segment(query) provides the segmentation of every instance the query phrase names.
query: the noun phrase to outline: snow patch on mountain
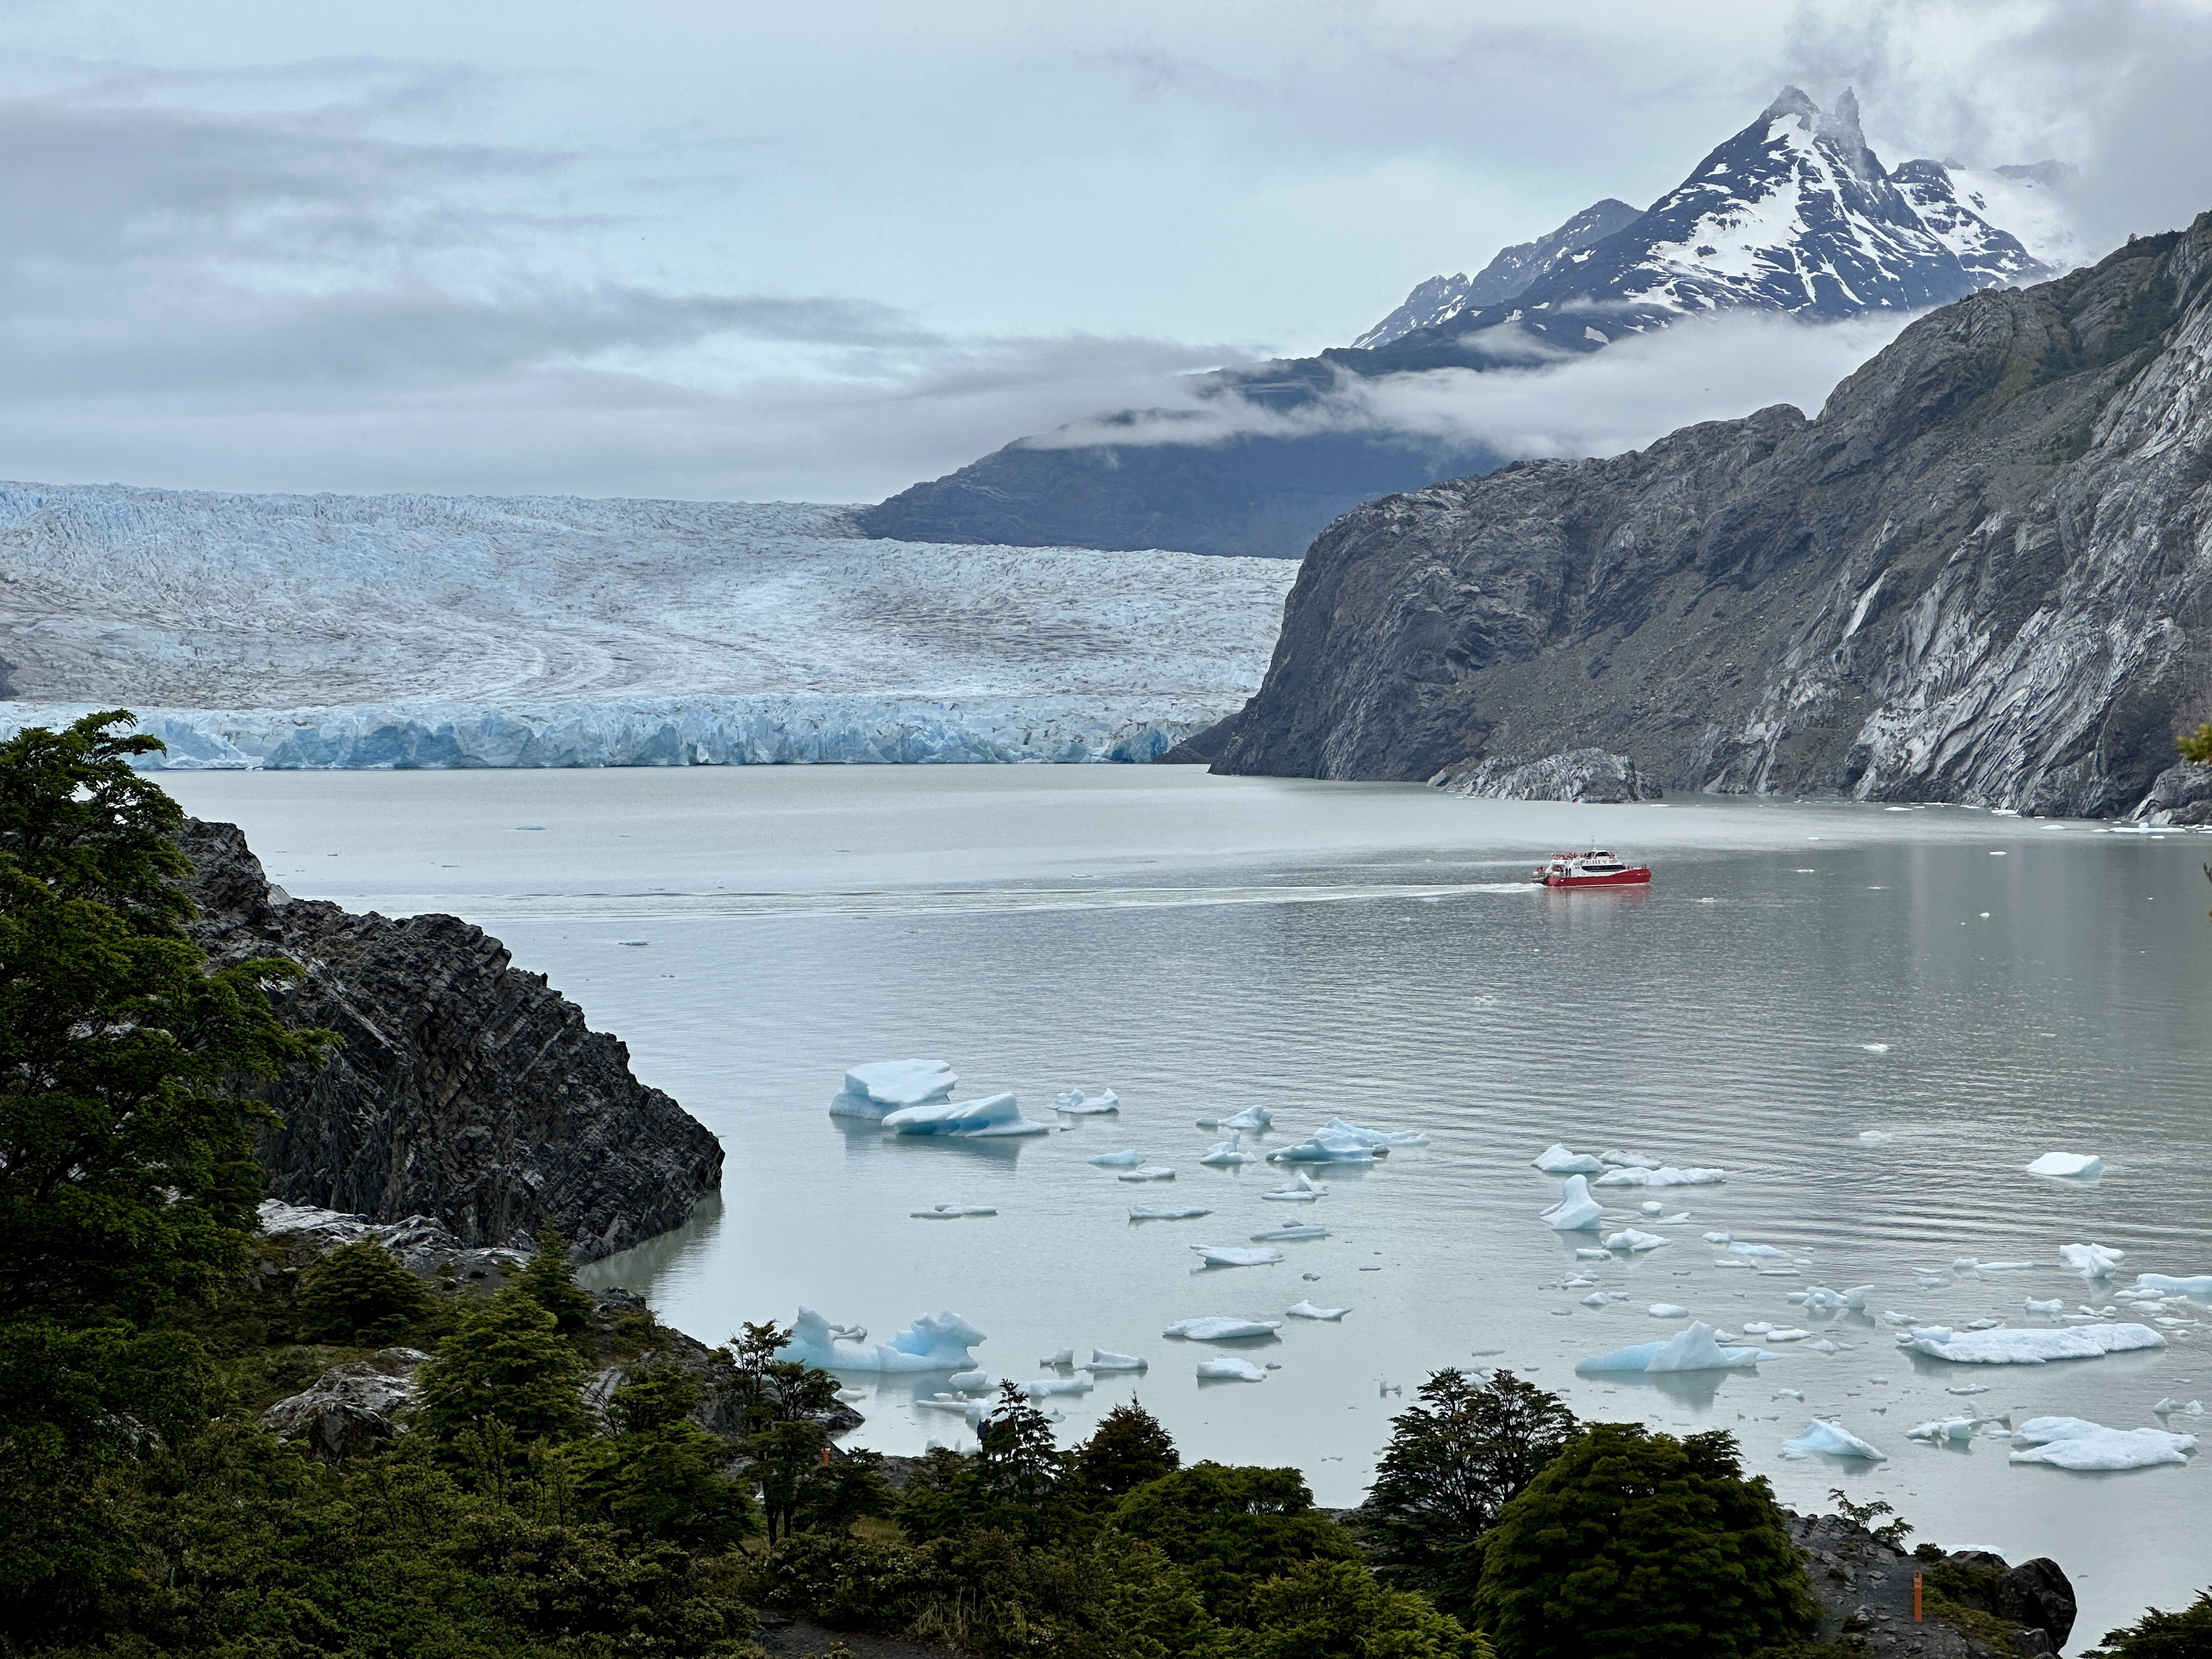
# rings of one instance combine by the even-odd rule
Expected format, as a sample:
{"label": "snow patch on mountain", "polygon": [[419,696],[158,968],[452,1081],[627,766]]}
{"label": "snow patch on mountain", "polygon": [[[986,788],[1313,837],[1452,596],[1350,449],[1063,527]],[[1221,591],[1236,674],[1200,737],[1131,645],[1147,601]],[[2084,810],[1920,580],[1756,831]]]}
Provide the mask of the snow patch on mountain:
{"label": "snow patch on mountain", "polygon": [[1397,309],[1352,343],[1356,349],[1380,347],[1420,329],[1434,327],[1456,316],[1509,301],[1553,271],[1585,260],[1597,243],[1636,221],[1638,210],[1618,199],[1606,198],[1585,209],[1546,235],[1500,250],[1473,279],[1462,272],[1449,277],[1438,276],[1417,285]]}
{"label": "snow patch on mountain", "polygon": [[0,732],[56,721],[91,708],[133,707],[172,744],[171,765],[299,767],[667,764],[852,761],[1146,760],[1240,706],[1265,672],[1295,566],[1280,561],[1151,552],[908,544],[859,538],[845,507],[570,499],[245,495],[132,489],[0,484],[0,651],[15,702],[0,702]]}

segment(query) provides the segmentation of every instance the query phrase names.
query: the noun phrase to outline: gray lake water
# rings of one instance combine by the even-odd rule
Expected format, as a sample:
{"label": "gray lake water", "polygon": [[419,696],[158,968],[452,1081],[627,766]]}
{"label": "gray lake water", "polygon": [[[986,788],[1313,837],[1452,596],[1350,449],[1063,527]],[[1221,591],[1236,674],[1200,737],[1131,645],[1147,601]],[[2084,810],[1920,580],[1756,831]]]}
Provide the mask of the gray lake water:
{"label": "gray lake water", "polygon": [[[275,878],[294,892],[394,914],[449,909],[484,925],[629,1043],[635,1067],[717,1131],[729,1152],[723,1194],[681,1232],[596,1267],[707,1340],[805,1304],[883,1339],[921,1313],[950,1307],[987,1331],[981,1363],[1018,1379],[1064,1346],[1143,1354],[1152,1370],[1055,1405],[1069,1439],[1134,1393],[1196,1458],[1297,1464],[1328,1504],[1357,1502],[1392,1416],[1432,1368],[1506,1364],[1562,1393],[1582,1415],[1730,1431],[1787,1503],[1887,1498],[1929,1539],[2059,1559],[2083,1596],[2080,1646],[2150,1602],[2177,1607],[2212,1577],[2212,1446],[2189,1465],[2100,1476],[2008,1464],[2002,1441],[1934,1449],[1904,1431],[1966,1406],[2148,1426],[2160,1398],[2212,1399],[2212,1326],[2176,1325],[2164,1351],[2036,1367],[1956,1367],[1901,1352],[1873,1310],[2035,1325],[2024,1298],[2110,1299],[2057,1265],[2059,1245],[2094,1240],[2127,1251],[2123,1273],[2212,1273],[2212,891],[2200,871],[2212,840],[1947,809],[1701,800],[1622,808],[1468,801],[1413,787],[1213,779],[1188,769],[868,767],[541,772],[167,775],[162,781],[194,812],[241,822]],[[950,1060],[968,1096],[1009,1089],[1039,1118],[1060,1089],[1114,1087],[1122,1109],[1047,1137],[985,1146],[891,1138],[824,1111],[848,1064],[915,1054]],[[1668,1236],[1667,1248],[1590,1264],[1535,1218],[1559,1191],[1528,1160],[1553,1140],[1727,1169],[1726,1184],[1658,1195],[1691,1220],[1658,1224],[1618,1192],[1607,1220]],[[1333,1190],[1311,1206],[1263,1202],[1284,1168],[1201,1169],[1205,1118],[1258,1104],[1274,1113],[1278,1148],[1334,1115],[1431,1138],[1367,1170],[1316,1171]],[[1818,1324],[1842,1349],[1653,1385],[1575,1376],[1575,1360],[1679,1329],[1646,1313],[1662,1301],[1717,1323]],[[1294,1321],[1247,1355],[1280,1364],[1261,1384],[1198,1382],[1194,1364],[1216,1350],[1161,1338],[1168,1322],[1216,1312],[1273,1319],[1304,1297],[1353,1310],[1340,1325]],[[866,1380],[859,1443],[898,1452],[964,1441],[960,1419],[917,1409],[938,1378]],[[1595,843],[1655,864],[1650,890],[1549,893],[1519,882],[1538,854]],[[1272,1267],[1200,1270],[1189,1252],[1296,1220],[1330,1229]],[[1786,1457],[1781,1443],[1821,1413],[1887,1453],[1881,1464]],[[1869,1314],[1806,1317],[1791,1287],[1869,1284]],[[1706,1230],[1786,1248],[1796,1278],[1726,1263]],[[2045,1151],[2095,1152],[2108,1172],[2086,1184],[2029,1176],[2022,1166]],[[1174,1182],[1132,1187],[1085,1160],[1127,1147],[1177,1169]],[[1138,1201],[1209,1205],[1205,1220],[1132,1224]],[[995,1205],[994,1218],[926,1223],[908,1212],[942,1201]],[[1561,1281],[1579,1270],[1631,1299],[1594,1311]],[[2042,1264],[2002,1273],[1952,1268],[1960,1257]]]}

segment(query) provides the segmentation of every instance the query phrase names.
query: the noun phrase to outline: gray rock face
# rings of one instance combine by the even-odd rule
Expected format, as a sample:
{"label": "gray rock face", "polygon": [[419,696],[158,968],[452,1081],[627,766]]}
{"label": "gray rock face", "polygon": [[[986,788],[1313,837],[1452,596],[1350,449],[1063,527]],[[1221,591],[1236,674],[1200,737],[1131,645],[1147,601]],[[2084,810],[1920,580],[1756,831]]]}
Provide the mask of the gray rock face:
{"label": "gray rock face", "polygon": [[1443,771],[1430,780],[1431,785],[1455,794],[1495,799],[1609,804],[1662,799],[1663,789],[1644,779],[1629,757],[1588,747],[1522,763],[1503,759],[1486,759],[1468,771]]}
{"label": "gray rock face", "polygon": [[476,927],[444,915],[395,921],[288,897],[271,886],[235,825],[193,822],[181,844],[198,871],[190,891],[202,911],[193,937],[219,961],[281,955],[304,965],[308,977],[275,998],[289,1023],[337,1030],[347,1045],[320,1072],[297,1070],[260,1091],[285,1120],[260,1143],[272,1197],[384,1221],[429,1217],[465,1247],[526,1245],[540,1225],[560,1227],[579,1260],[596,1259],[675,1227],[719,1181],[723,1155],[716,1139],[666,1095],[636,1080],[618,1039],[588,1030],[581,1011],[536,975],[513,968],[506,947]]}
{"label": "gray rock face", "polygon": [[284,1439],[303,1442],[313,1456],[332,1465],[389,1443],[401,1431],[400,1416],[413,1405],[417,1392],[413,1374],[429,1357],[418,1350],[397,1348],[380,1351],[369,1360],[343,1364],[328,1369],[307,1390],[278,1401],[262,1414],[262,1425]]}
{"label": "gray rock face", "polygon": [[1482,763],[1601,745],[1668,787],[1726,793],[1838,792],[1874,799],[1948,799],[2048,813],[2124,814],[2173,761],[2173,735],[2212,714],[2212,214],[2187,231],[2136,240],[2094,267],[2034,289],[1980,293],[1922,319],[1838,388],[1816,421],[1785,406],[1683,429],[1644,450],[1601,460],[1534,462],[1378,501],[1337,520],[1314,544],[1287,605],[1284,633],[1261,691],[1206,746],[1221,772],[1415,780]]}
{"label": "gray rock face", "polygon": [[2148,795],[2131,816],[2152,826],[2191,825],[2212,823],[2212,764],[2183,762],[2171,767],[2157,775]]}
{"label": "gray rock face", "polygon": [[1911,1616],[1914,1575],[1929,1571],[1927,1565],[1841,1516],[1789,1515],[1790,1533],[1806,1559],[1809,1588],[1822,1615],[1821,1639],[1860,1637],[1876,1652],[1913,1653],[1923,1659],[2005,1659],[2058,1653],[2073,1626],[2075,1593],[2058,1564],[2043,1557],[2012,1568],[2001,1558],[1981,1552],[1953,1553],[1944,1561],[1956,1570],[1947,1580],[1965,1607],[2016,1626],[2005,1646],[1994,1646],[1979,1631],[1953,1624],[1929,1607],[1920,1622]]}

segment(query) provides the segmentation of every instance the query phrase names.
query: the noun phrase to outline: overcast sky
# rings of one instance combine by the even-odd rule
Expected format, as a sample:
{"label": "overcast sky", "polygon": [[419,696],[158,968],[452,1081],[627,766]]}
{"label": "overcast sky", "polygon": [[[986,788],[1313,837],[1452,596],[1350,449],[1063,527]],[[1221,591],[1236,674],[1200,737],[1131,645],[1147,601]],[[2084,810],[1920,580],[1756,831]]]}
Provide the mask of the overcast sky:
{"label": "overcast sky", "polygon": [[1825,104],[1853,83],[1877,153],[1997,163],[2057,155],[2080,163],[2093,240],[2178,226],[2212,203],[2212,0],[1719,1],[1669,9],[1590,0],[1560,9],[1467,0],[1123,0],[1100,5],[854,0],[323,3],[198,0],[191,6],[0,0],[0,477],[259,489],[529,491],[866,500],[1098,410],[1152,403],[1176,372],[1347,342],[1429,274],[1468,269],[1607,194],[1643,206],[1792,82]]}

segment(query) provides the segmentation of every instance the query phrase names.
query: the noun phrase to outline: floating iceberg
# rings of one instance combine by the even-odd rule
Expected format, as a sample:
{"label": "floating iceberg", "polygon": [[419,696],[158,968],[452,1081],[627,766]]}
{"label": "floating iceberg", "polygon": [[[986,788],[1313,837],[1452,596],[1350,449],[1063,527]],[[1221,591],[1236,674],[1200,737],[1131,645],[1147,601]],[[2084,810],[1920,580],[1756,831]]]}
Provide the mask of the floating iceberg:
{"label": "floating iceberg", "polygon": [[1749,1368],[1777,1357],[1755,1347],[1723,1347],[1718,1343],[1713,1327],[1703,1322],[1695,1322],[1670,1339],[1633,1345],[1576,1364],[1577,1375],[1591,1376],[1615,1373],[1665,1374]]}
{"label": "floating iceberg", "polygon": [[1248,1236],[1255,1243],[1310,1240],[1329,1237],[1329,1230],[1323,1226],[1310,1224],[1295,1224],[1275,1228]]}
{"label": "floating iceberg", "polygon": [[1602,1206],[1590,1195],[1588,1177],[1578,1173],[1566,1177],[1560,1200],[1540,1213],[1540,1218],[1550,1228],[1558,1231],[1581,1231],[1597,1228],[1602,1221]]}
{"label": "floating iceberg", "polygon": [[1370,1148],[1422,1147],[1430,1145],[1429,1136],[1417,1132],[1395,1132],[1379,1130],[1350,1122],[1339,1117],[1333,1117],[1316,1134],[1316,1138],[1329,1138],[1349,1144],[1362,1145]]}
{"label": "floating iceberg", "polygon": [[1269,1161],[1282,1163],[1370,1163],[1388,1154],[1388,1146],[1360,1137],[1348,1136],[1326,1128],[1316,1132],[1305,1140],[1268,1154]]}
{"label": "floating iceberg", "polygon": [[2192,1401],[2184,1403],[2172,1397],[2164,1397],[2151,1408],[2154,1413],[2162,1418],[2177,1413],[2190,1416],[2203,1416],[2205,1408],[2200,1401]]}
{"label": "floating iceberg", "polygon": [[1085,1368],[1095,1373],[1114,1373],[1142,1372],[1148,1370],[1148,1361],[1139,1357],[1094,1348]]}
{"label": "floating iceberg", "polygon": [[2027,1313],[2038,1315],[2054,1316],[2063,1312],[2064,1306],[2063,1298],[2051,1298],[2045,1300],[2039,1300],[2032,1297],[2024,1299],[2024,1308]]}
{"label": "floating iceberg", "polygon": [[1052,1355],[1040,1359],[1040,1364],[1055,1368],[1069,1368],[1074,1365],[1073,1351],[1072,1347],[1064,1347]]}
{"label": "floating iceberg", "polygon": [[998,1212],[994,1206],[940,1203],[929,1209],[910,1212],[910,1216],[915,1218],[942,1219],[997,1216]]}
{"label": "floating iceberg", "polygon": [[2124,1257],[2124,1250],[2092,1243],[2063,1245],[2058,1249],[2062,1261],[2083,1277],[2093,1280],[2106,1279]]}
{"label": "floating iceberg", "polygon": [[1599,1154],[1600,1161],[1607,1166],[1651,1170],[1662,1167],[1661,1160],[1639,1153],[1613,1148]]}
{"label": "floating iceberg", "polygon": [[1600,1291],[1594,1291],[1589,1295],[1580,1299],[1581,1305],[1595,1308],[1608,1306],[1616,1298],[1613,1295]]}
{"label": "floating iceberg", "polygon": [[949,1386],[957,1390],[971,1394],[988,1391],[993,1386],[989,1374],[980,1366],[970,1370],[956,1372],[946,1379]]}
{"label": "floating iceberg", "polygon": [[1234,1167],[1259,1161],[1259,1155],[1242,1151],[1241,1146],[1241,1131],[1233,1131],[1229,1138],[1212,1146],[1198,1161],[1201,1165],[1212,1167]]}
{"label": "floating iceberg", "polygon": [[1767,1260],[1787,1260],[1789,1255],[1788,1251],[1768,1244],[1736,1241],[1727,1244],[1726,1249],[1730,1255],[1749,1259]]}
{"label": "floating iceberg", "polygon": [[2039,1364],[2055,1360],[2094,1358],[2113,1352],[2165,1347],[2166,1339],[2148,1327],[2136,1323],[2114,1323],[2062,1328],[1999,1328],[1964,1332],[1944,1327],[1917,1327],[1899,1337],[1899,1345],[1911,1350],[1953,1363],[1994,1364]]}
{"label": "floating iceberg", "polygon": [[1630,1166],[1613,1169],[1597,1177],[1595,1185],[1602,1188],[1665,1188],[1720,1184],[1725,1181],[1726,1170],[1717,1168],[1689,1168]]}
{"label": "floating iceberg", "polygon": [[1249,1267],[1279,1263],[1284,1260],[1282,1253],[1271,1248],[1260,1248],[1194,1245],[1188,1247],[1200,1255],[1205,1266],[1224,1267]]}
{"label": "floating iceberg", "polygon": [[1155,1165],[1125,1170],[1116,1176],[1117,1180],[1127,1182],[1152,1182],[1175,1180],[1176,1172],[1173,1167]]}
{"label": "floating iceberg", "polygon": [[1607,1250],[1624,1250],[1632,1252],[1642,1252],[1665,1246],[1671,1241],[1631,1228],[1610,1235],[1603,1242]]}
{"label": "floating iceberg", "polygon": [[2104,1167],[2101,1158],[2095,1155],[2051,1152],[2042,1155],[2026,1167],[2027,1172],[2045,1176],[2065,1177],[2087,1177],[2101,1174]]}
{"label": "floating iceberg", "polygon": [[2153,1291],[2161,1295],[2178,1295],[2212,1300],[2212,1274],[2179,1277],[2149,1273],[2138,1273],[2134,1286],[2139,1291]]}
{"label": "floating iceberg", "polygon": [[1314,1201],[1329,1192],[1326,1183],[1316,1182],[1301,1170],[1291,1181],[1282,1187],[1261,1194],[1264,1200],[1273,1201],[1307,1202]]}
{"label": "floating iceberg", "polygon": [[880,1121],[884,1129],[902,1134],[989,1138],[1049,1133],[1051,1125],[1021,1118],[1014,1094],[1004,1093],[963,1102],[945,1101],[909,1106],[886,1113]]}
{"label": "floating iceberg", "polygon": [[1906,1438],[1937,1443],[1970,1441],[1979,1419],[1969,1416],[1922,1423],[1906,1431]]}
{"label": "floating iceberg", "polygon": [[1732,1233],[1723,1231],[1705,1232],[1702,1237],[1705,1242],[1721,1245],[1724,1245],[1732,1242]]}
{"label": "floating iceberg", "polygon": [[1070,1378],[1041,1378],[1020,1382],[1014,1385],[1025,1397],[1033,1400],[1043,1397],[1079,1395],[1091,1391],[1096,1385],[1089,1377],[1077,1376]]}
{"label": "floating iceberg", "polygon": [[1320,1308],[1309,1299],[1301,1301],[1286,1310],[1287,1316],[1308,1320],[1333,1322],[1340,1322],[1350,1310],[1346,1308]]}
{"label": "floating iceberg", "polygon": [[984,1403],[940,1395],[919,1400],[914,1401],[917,1408],[962,1414],[970,1427],[979,1427],[987,1408]]}
{"label": "floating iceberg", "polygon": [[1118,1096],[1109,1088],[1093,1097],[1080,1089],[1064,1091],[1054,1097],[1054,1109],[1060,1113],[1079,1115],[1118,1113]]}
{"label": "floating iceberg", "polygon": [[1139,1204],[1131,1206],[1128,1213],[1132,1221],[1156,1220],[1182,1220],[1202,1218],[1212,1214],[1212,1210],[1205,1207]]}
{"label": "floating iceberg", "polygon": [[779,1357],[828,1370],[881,1372],[964,1371],[976,1364],[969,1348],[986,1339],[971,1323],[948,1310],[920,1317],[886,1342],[870,1347],[843,1337],[817,1311],[800,1307],[790,1341],[779,1350]]}
{"label": "floating iceberg", "polygon": [[1588,1176],[1601,1172],[1605,1166],[1597,1157],[1576,1153],[1561,1143],[1556,1143],[1532,1160],[1535,1167],[1545,1173],[1558,1176],[1577,1175]]}
{"label": "floating iceberg", "polygon": [[1263,1322],[1223,1316],[1209,1316],[1179,1322],[1164,1329],[1163,1336],[1201,1341],[1219,1341],[1270,1336],[1279,1329],[1280,1322]]}
{"label": "floating iceberg", "polygon": [[1887,1461],[1886,1455],[1832,1420],[1814,1419],[1802,1434],[1784,1443],[1785,1449],[1801,1454],[1819,1453],[1876,1462]]}
{"label": "floating iceberg", "polygon": [[1677,1304],[1663,1303],[1654,1303],[1648,1307],[1648,1313],[1653,1317],[1667,1319],[1688,1318],[1690,1310],[1686,1307]]}
{"label": "floating iceberg", "polygon": [[1145,1154],[1134,1149],[1128,1149],[1092,1157],[1086,1161],[1092,1166],[1113,1169],[1133,1169],[1145,1164]]}
{"label": "floating iceberg", "polygon": [[1197,1121],[1197,1127],[1259,1133],[1263,1132],[1272,1126],[1272,1115],[1266,1108],[1252,1107],[1244,1109],[1225,1119],[1200,1119]]}
{"label": "floating iceberg", "polygon": [[1200,1361],[1196,1367],[1196,1375],[1201,1380],[1224,1380],[1259,1382],[1266,1381],[1267,1372],[1262,1367],[1244,1359],[1231,1357],[1216,1357]]}
{"label": "floating iceberg", "polygon": [[867,1063],[846,1071],[842,1091],[833,1098],[829,1110],[832,1115],[880,1121],[887,1111],[948,1099],[958,1079],[946,1061],[919,1059]]}
{"label": "floating iceberg", "polygon": [[1863,1310],[1867,1294],[1875,1287],[1871,1285],[1855,1286],[1841,1291],[1817,1285],[1802,1291],[1790,1292],[1789,1300],[1803,1305],[1809,1310]]}
{"label": "floating iceberg", "polygon": [[2048,1417],[2029,1419],[2014,1431],[2014,1443],[2029,1448],[2011,1453],[2010,1462],[2046,1464],[2069,1470],[2111,1472],[2183,1463],[2197,1447],[2197,1437],[2157,1429],[2117,1430],[2074,1417]]}

